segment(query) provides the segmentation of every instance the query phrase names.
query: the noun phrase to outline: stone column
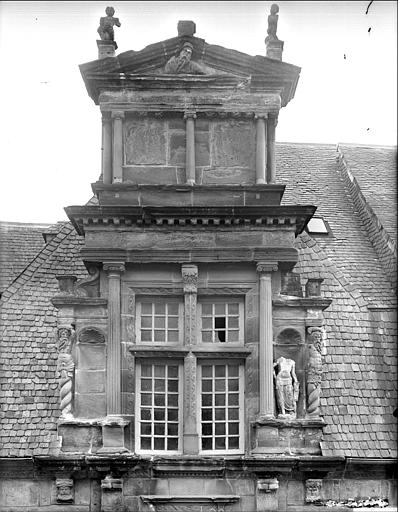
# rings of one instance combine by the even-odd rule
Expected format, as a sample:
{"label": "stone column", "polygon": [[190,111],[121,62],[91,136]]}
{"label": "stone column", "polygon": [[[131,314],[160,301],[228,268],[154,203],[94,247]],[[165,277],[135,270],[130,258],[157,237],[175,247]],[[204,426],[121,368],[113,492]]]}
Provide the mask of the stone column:
{"label": "stone column", "polygon": [[273,372],[273,340],[272,317],[272,294],[271,281],[272,273],[278,269],[277,262],[259,262],[257,265],[257,270],[259,274],[259,379],[260,387],[259,391],[260,401],[260,405],[259,418],[270,418],[274,417],[274,395]]}
{"label": "stone column", "polygon": [[192,349],[196,342],[196,317],[197,295],[198,266],[189,264],[182,264],[182,274],[184,294],[184,345],[189,348],[189,352],[186,356],[184,362],[184,420],[183,441],[185,454],[198,454],[197,414],[196,402],[197,398],[197,384],[196,377],[197,363],[195,355],[192,353]]}
{"label": "stone column", "polygon": [[103,184],[112,184],[112,126],[110,117],[108,113],[103,113],[102,118],[102,168]]}
{"label": "stone column", "polygon": [[117,262],[113,263],[104,263],[104,269],[108,274],[108,333],[106,390],[107,394],[107,416],[117,416],[121,414],[121,297],[120,288],[121,274],[125,269],[124,263]]}
{"label": "stone column", "polygon": [[195,124],[196,114],[193,112],[187,112],[184,114],[184,118],[186,121],[186,183],[189,185],[194,185],[196,180],[195,173]]}
{"label": "stone column", "polygon": [[276,171],[275,148],[275,130],[277,123],[277,116],[268,116],[267,125],[267,183],[275,183],[276,177]]}
{"label": "stone column", "polygon": [[256,184],[266,184],[266,160],[267,156],[266,139],[266,122],[267,114],[255,114],[256,126]]}
{"label": "stone column", "polygon": [[112,163],[113,171],[113,183],[122,183],[123,161],[123,125],[124,111],[113,111],[111,115],[113,122],[113,165]]}

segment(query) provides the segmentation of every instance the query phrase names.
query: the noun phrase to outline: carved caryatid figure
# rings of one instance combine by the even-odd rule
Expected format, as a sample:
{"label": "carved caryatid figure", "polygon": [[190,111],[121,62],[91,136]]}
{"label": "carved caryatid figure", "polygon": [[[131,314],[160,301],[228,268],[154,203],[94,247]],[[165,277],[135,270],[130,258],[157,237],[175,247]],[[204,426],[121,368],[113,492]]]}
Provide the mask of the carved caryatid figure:
{"label": "carved caryatid figure", "polygon": [[[105,11],[107,17],[100,17],[100,25],[97,30],[97,31],[100,36],[101,40],[110,41],[114,41],[114,31],[113,26],[115,25],[120,28],[121,24],[118,18],[113,17],[115,11],[113,7],[107,7]],[[115,42],[115,49],[117,49],[117,46]]]}
{"label": "carved caryatid figure", "polygon": [[312,416],[320,416],[320,411],[321,380],[322,376],[322,355],[324,351],[323,347],[324,331],[321,327],[308,327],[309,341],[308,348],[307,371],[307,415]]}
{"label": "carved caryatid figure", "polygon": [[266,43],[270,41],[277,41],[279,40],[276,34],[277,30],[278,18],[279,6],[276,4],[272,4],[270,10],[270,14],[268,17],[268,27],[267,32],[268,36],[266,37],[265,42]]}
{"label": "carved caryatid figure", "polygon": [[193,49],[193,45],[189,42],[185,42],[182,47],[178,55],[171,57],[166,64],[165,69],[165,73],[170,74],[206,74],[206,70],[202,66],[195,62],[191,61]]}
{"label": "carved caryatid figure", "polygon": [[71,353],[74,334],[73,327],[69,326],[60,326],[58,329],[58,348],[59,352],[58,357],[58,363],[57,368],[59,376],[60,401],[61,417],[67,418],[72,416],[72,394],[74,371],[75,365]]}
{"label": "carved caryatid figure", "polygon": [[286,417],[286,416],[295,418],[296,416],[297,403],[299,391],[299,383],[295,371],[295,361],[281,357],[276,360],[274,364],[274,376],[277,404],[279,413],[278,417]]}

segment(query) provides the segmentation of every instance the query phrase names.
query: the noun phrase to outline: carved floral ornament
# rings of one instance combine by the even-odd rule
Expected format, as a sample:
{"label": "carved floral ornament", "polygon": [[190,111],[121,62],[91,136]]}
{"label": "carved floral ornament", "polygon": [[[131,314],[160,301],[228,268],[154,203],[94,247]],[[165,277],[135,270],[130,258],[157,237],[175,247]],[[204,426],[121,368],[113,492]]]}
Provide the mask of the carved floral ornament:
{"label": "carved floral ornament", "polygon": [[182,265],[181,269],[182,273],[182,277],[184,289],[184,293],[197,293],[198,271],[198,267],[195,265]]}

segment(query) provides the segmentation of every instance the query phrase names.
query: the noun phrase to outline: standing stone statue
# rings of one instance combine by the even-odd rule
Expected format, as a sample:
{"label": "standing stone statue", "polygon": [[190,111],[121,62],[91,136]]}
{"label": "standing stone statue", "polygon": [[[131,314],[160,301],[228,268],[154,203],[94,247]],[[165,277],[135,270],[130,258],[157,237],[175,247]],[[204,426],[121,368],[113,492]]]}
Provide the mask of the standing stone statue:
{"label": "standing stone statue", "polygon": [[309,339],[307,365],[307,409],[306,411],[308,416],[320,416],[320,411],[321,381],[322,375],[322,358],[323,348],[324,330],[319,327],[309,327],[308,329]]}
{"label": "standing stone statue", "polygon": [[299,383],[295,371],[295,361],[280,356],[274,364],[274,375],[277,404],[279,412],[278,417],[285,417],[296,418],[296,413],[299,391]]}
{"label": "standing stone statue", "polygon": [[270,10],[270,14],[268,17],[268,27],[267,32],[268,36],[266,37],[265,42],[266,43],[270,41],[277,41],[279,40],[276,34],[277,30],[278,18],[279,6],[276,4],[272,4]]}
{"label": "standing stone statue", "polygon": [[[97,31],[100,36],[101,40],[110,41],[114,41],[114,31],[113,26],[115,25],[120,28],[121,24],[118,18],[113,17],[115,11],[113,7],[107,7],[105,11],[107,17],[100,17],[100,25],[97,30]],[[117,46],[115,42],[115,49],[117,49]]]}
{"label": "standing stone statue", "polygon": [[166,64],[165,69],[165,73],[170,74],[206,74],[205,69],[197,63],[191,60],[193,50],[193,46],[190,42],[185,42],[182,47],[178,55],[171,57]]}
{"label": "standing stone statue", "polygon": [[69,326],[60,326],[58,329],[58,348],[59,352],[58,357],[58,363],[57,368],[59,376],[60,407],[61,411],[61,417],[66,419],[72,417],[72,395],[74,372],[75,365],[71,353],[74,336],[74,331],[72,327],[68,325]]}

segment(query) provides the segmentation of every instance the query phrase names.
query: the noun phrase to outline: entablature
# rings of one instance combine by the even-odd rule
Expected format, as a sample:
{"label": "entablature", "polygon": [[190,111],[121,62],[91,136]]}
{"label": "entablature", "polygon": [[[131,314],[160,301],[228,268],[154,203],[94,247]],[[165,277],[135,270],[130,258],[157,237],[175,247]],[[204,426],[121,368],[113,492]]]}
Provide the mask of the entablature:
{"label": "entablature", "polygon": [[127,227],[135,225],[144,227],[153,226],[160,228],[170,226],[188,226],[193,229],[199,226],[213,227],[222,226],[256,226],[268,229],[280,229],[287,228],[294,231],[297,236],[303,230],[317,208],[309,205],[303,206],[292,206],[287,206],[149,206],[71,206],[64,209],[80,236],[84,234],[88,226],[122,226]]}

